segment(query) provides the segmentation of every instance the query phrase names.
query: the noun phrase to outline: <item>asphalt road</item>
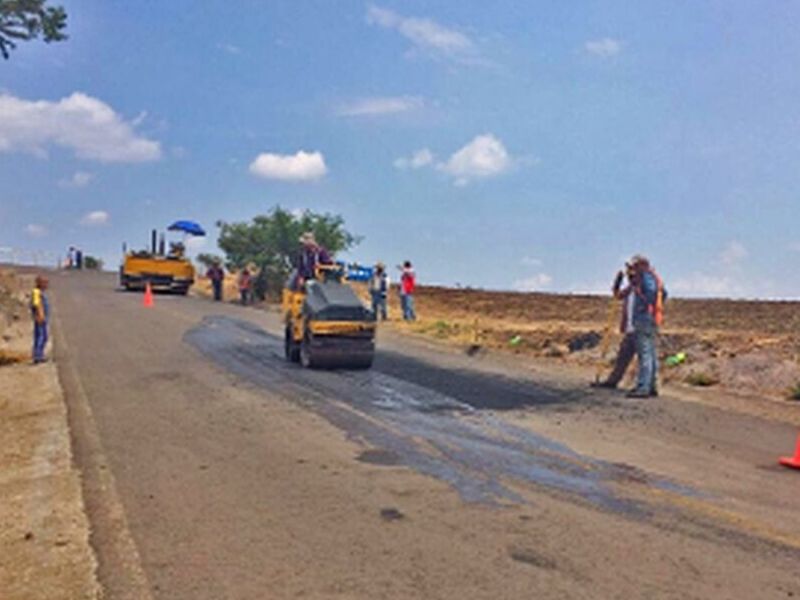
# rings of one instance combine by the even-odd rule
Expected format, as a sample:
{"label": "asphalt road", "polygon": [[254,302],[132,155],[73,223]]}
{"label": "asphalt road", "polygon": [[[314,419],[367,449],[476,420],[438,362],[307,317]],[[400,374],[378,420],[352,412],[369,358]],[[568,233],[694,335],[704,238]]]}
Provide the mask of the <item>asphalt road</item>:
{"label": "asphalt road", "polygon": [[670,398],[636,402],[611,393],[590,393],[577,379],[502,356],[471,356],[382,331],[374,369],[366,372],[314,372],[284,362],[279,315],[190,297],[156,295],[155,308],[143,308],[141,295],[116,291],[111,275],[63,273],[52,276],[57,358],[69,405],[76,459],[81,468],[102,582],[110,598],[218,599],[299,598],[782,598],[800,595],[796,566],[800,551],[800,474],[774,467],[776,455],[791,451],[795,432],[791,426]]}

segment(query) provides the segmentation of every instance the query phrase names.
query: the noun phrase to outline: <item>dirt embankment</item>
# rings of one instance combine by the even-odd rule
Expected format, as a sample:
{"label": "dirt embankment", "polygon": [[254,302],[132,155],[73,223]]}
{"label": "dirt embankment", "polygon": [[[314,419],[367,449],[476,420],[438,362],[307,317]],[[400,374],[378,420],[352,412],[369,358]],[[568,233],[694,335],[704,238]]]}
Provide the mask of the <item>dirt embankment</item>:
{"label": "dirt embankment", "polygon": [[[800,302],[787,302],[671,299],[667,302],[660,346],[663,379],[667,382],[698,386],[715,386],[739,393],[761,395],[782,399],[789,399],[800,382]],[[476,343],[484,347],[551,359],[576,365],[606,367],[611,365],[619,341],[620,303],[601,296],[497,292],[435,288],[419,288],[416,299],[420,320],[416,323],[403,326],[407,330],[468,345]],[[602,356],[602,339],[609,322],[613,332],[608,352]],[[664,364],[667,357],[684,353],[685,360],[677,365]]]}
{"label": "dirt embankment", "polygon": [[0,441],[0,590],[3,600],[91,599],[100,597],[100,590],[95,578],[95,557],[89,545],[89,526],[84,509],[79,476],[73,466],[65,404],[54,364],[48,363],[34,366],[30,364],[30,322],[24,292],[32,286],[31,277],[0,270]]}

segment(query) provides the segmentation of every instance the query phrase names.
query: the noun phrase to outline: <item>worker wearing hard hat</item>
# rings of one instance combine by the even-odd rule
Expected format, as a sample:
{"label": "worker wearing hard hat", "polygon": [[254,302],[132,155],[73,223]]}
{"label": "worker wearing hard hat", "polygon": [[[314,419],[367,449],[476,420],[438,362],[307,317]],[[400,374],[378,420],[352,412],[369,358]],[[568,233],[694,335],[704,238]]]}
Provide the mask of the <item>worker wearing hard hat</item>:
{"label": "worker wearing hard hat", "polygon": [[[624,376],[636,353],[636,339],[633,321],[634,305],[636,296],[634,292],[634,287],[637,276],[636,271],[631,263],[626,263],[626,270],[618,272],[612,287],[612,293],[614,297],[622,302],[622,313],[620,325],[620,331],[623,335],[617,354],[614,367],[612,371],[605,380],[592,383],[592,387],[615,389]],[[623,286],[624,279],[627,278],[627,285]]]}
{"label": "worker wearing hard hat", "polygon": [[633,286],[634,299],[632,320],[636,339],[636,351],[639,364],[636,387],[628,393],[629,397],[644,398],[658,395],[657,382],[658,361],[656,348],[658,331],[663,321],[663,303],[667,295],[662,281],[653,268],[647,258],[641,255],[635,255],[630,262],[636,274]]}
{"label": "worker wearing hard hat", "polygon": [[300,236],[299,241],[301,245],[300,253],[297,262],[296,286],[301,288],[305,281],[315,277],[315,272],[317,264],[332,264],[332,260],[327,250],[317,243],[315,236],[312,232],[306,232]]}
{"label": "worker wearing hard hat", "polygon": [[387,304],[388,302],[388,293],[390,286],[390,280],[384,264],[379,261],[375,266],[372,277],[370,281],[370,292],[372,303],[372,308],[376,321],[379,317],[383,320],[387,320],[388,316]]}

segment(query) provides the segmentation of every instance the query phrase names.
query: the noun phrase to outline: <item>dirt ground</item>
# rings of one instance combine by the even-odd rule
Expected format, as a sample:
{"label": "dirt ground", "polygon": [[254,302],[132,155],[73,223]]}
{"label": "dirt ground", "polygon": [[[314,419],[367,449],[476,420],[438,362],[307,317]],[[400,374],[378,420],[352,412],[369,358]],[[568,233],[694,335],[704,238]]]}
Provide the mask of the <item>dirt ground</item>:
{"label": "dirt ground", "polygon": [[35,366],[29,364],[30,322],[25,305],[24,291],[32,285],[31,276],[20,276],[8,270],[0,271],[0,433],[0,596],[3,600],[88,599],[101,597],[95,577],[95,558],[89,544],[89,526],[84,509],[79,475],[73,466],[65,403],[53,362]]}

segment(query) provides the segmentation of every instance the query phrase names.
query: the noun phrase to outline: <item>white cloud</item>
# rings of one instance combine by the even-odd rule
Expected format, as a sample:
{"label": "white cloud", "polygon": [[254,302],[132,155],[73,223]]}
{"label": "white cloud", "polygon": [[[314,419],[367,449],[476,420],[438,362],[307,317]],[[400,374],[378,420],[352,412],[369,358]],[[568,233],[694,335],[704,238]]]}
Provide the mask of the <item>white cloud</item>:
{"label": "white cloud", "polygon": [[148,115],[148,111],[141,111],[131,122],[131,124],[134,128],[139,126],[144,122]]}
{"label": "white cloud", "polygon": [[236,55],[241,54],[241,48],[233,44],[227,43],[218,43],[217,48],[229,54]]}
{"label": "white cloud", "polygon": [[88,227],[105,225],[110,221],[110,216],[108,212],[99,210],[88,213],[81,218],[80,224]]}
{"label": "white cloud", "polygon": [[395,168],[403,170],[406,169],[419,169],[431,165],[435,158],[433,153],[427,148],[423,148],[414,152],[410,157],[402,157],[395,160],[394,163]]}
{"label": "white cloud", "polygon": [[621,41],[611,38],[604,38],[600,39],[587,41],[584,45],[585,50],[590,53],[605,58],[609,58],[618,55],[621,51],[623,45]]}
{"label": "white cloud", "polygon": [[475,44],[468,36],[456,30],[445,27],[430,19],[423,18],[405,17],[394,12],[371,4],[367,11],[367,23],[396,31],[410,41],[415,48],[428,52],[453,58],[464,57],[474,54]]}
{"label": "white cloud", "polygon": [[0,94],[0,152],[24,152],[46,157],[48,146],[58,146],[72,150],[79,158],[104,162],[140,162],[156,160],[161,157],[160,143],[135,134],[133,123],[128,123],[109,106],[102,101],[82,93],[77,92],[56,102],[43,100],[29,101],[7,94]]}
{"label": "white cloud", "polygon": [[40,238],[46,236],[48,232],[47,228],[42,225],[38,224],[28,224],[25,228],[25,233],[31,237]]}
{"label": "white cloud", "polygon": [[537,267],[541,266],[543,263],[542,259],[528,256],[524,256],[521,260],[522,265],[526,266]]}
{"label": "white cloud", "polygon": [[727,297],[742,296],[745,291],[741,285],[737,283],[737,279],[727,275],[713,275],[699,272],[695,272],[687,276],[676,279],[672,284],[668,286],[668,290],[676,295],[695,297],[711,297],[720,298]]}
{"label": "white cloud", "polygon": [[734,240],[727,243],[718,254],[716,262],[712,260],[715,269],[708,271],[696,271],[675,279],[668,289],[679,295],[699,297],[732,298],[750,297],[765,293],[770,286],[769,282],[763,281],[757,281],[752,277],[745,276],[742,263],[749,255],[749,251],[741,242]]}
{"label": "white cloud", "polygon": [[741,243],[737,241],[730,241],[724,248],[720,254],[719,258],[721,263],[726,266],[734,266],[749,256],[749,253],[746,247]]}
{"label": "white cloud", "polygon": [[389,115],[412,111],[424,107],[424,102],[422,98],[409,96],[398,96],[394,97],[381,97],[363,98],[340,108],[337,115],[349,117]]}
{"label": "white cloud", "polygon": [[517,291],[528,292],[545,290],[549,288],[553,281],[553,277],[545,273],[538,273],[538,274],[525,278],[514,281],[512,285],[512,288]]}
{"label": "white cloud", "polygon": [[59,180],[59,186],[65,188],[82,188],[87,186],[92,180],[94,176],[90,173],[78,171],[73,174],[70,178]]}
{"label": "white cloud", "polygon": [[582,295],[608,295],[611,288],[610,283],[599,281],[583,283],[574,284],[568,289],[568,293]]}
{"label": "white cloud", "polygon": [[269,153],[259,154],[251,163],[249,169],[251,173],[262,178],[289,181],[306,181],[319,179],[327,173],[327,169],[323,155],[319,152],[306,152],[302,150],[293,155],[284,155]]}
{"label": "white cloud", "polygon": [[188,251],[196,252],[203,248],[207,245],[208,238],[204,236],[189,236],[186,242],[186,246]]}
{"label": "white cloud", "polygon": [[478,136],[451,156],[446,163],[439,165],[439,169],[455,178],[456,185],[465,185],[474,179],[491,177],[499,175],[508,170],[513,164],[512,159],[501,141],[492,134],[486,134]]}

